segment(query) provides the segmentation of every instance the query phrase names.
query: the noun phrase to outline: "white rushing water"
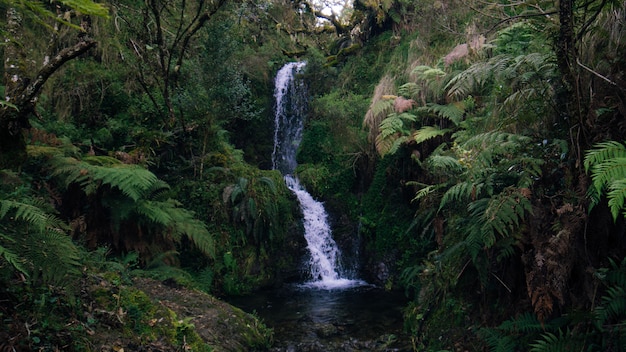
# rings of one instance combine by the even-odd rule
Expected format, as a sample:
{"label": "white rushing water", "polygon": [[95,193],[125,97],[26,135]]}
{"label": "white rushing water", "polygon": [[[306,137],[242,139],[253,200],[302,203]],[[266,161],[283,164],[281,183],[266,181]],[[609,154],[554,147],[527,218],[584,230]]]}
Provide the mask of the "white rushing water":
{"label": "white rushing water", "polygon": [[328,289],[345,288],[366,284],[362,281],[346,278],[341,267],[341,253],[333,238],[326,211],[322,203],[314,199],[300,184],[297,178],[293,176],[297,165],[296,160],[296,153],[302,137],[303,123],[307,106],[307,95],[305,85],[295,77],[305,66],[304,62],[287,63],[277,74],[275,81],[275,117],[274,148],[272,156],[273,168],[280,171],[284,175],[287,186],[297,196],[303,215],[304,234],[310,255],[309,270],[312,280],[302,285],[306,287]]}

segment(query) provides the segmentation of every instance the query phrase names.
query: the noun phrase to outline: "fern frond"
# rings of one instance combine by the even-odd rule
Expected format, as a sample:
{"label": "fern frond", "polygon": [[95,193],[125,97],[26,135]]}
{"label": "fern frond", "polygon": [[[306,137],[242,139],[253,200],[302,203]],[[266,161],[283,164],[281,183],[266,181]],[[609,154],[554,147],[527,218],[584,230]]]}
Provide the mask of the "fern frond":
{"label": "fern frond", "polygon": [[558,336],[553,333],[549,332],[542,334],[542,338],[529,345],[531,346],[530,352],[552,352],[573,351],[582,350],[583,346],[579,346],[578,341],[569,333],[565,334],[562,330],[559,330]]}
{"label": "fern frond", "polygon": [[113,157],[107,156],[98,156],[88,155],[82,157],[82,161],[91,165],[102,166],[106,166],[121,165],[122,163],[121,161]]}
{"label": "fern frond", "polygon": [[538,320],[536,315],[530,312],[525,312],[512,319],[503,322],[499,327],[499,329],[509,332],[515,333],[520,332],[526,334],[532,333],[541,332],[545,331],[545,326]]}
{"label": "fern frond", "polygon": [[418,201],[432,194],[438,190],[442,186],[440,185],[427,185],[416,192],[416,194],[412,200],[413,201]]}
{"label": "fern frond", "polygon": [[474,64],[464,71],[454,76],[447,84],[444,88],[448,91],[448,96],[458,100],[463,99],[474,92],[479,92],[493,75],[492,67],[490,66],[490,62],[482,62],[482,61]]}
{"label": "fern frond", "polygon": [[388,117],[381,121],[379,128],[379,133],[376,138],[376,148],[379,154],[382,156],[389,153],[394,154],[402,143],[404,143],[408,138],[409,130],[407,124],[415,121],[416,119],[415,115],[408,113],[404,113],[398,114],[394,112],[388,115]]}
{"label": "fern frond", "polygon": [[492,153],[497,154],[502,154],[514,151],[531,141],[530,137],[525,136],[518,134],[509,133],[500,131],[490,131],[488,132],[479,134],[472,136],[467,140],[461,143],[462,147],[466,149],[471,149],[473,148],[481,150],[493,150]]}
{"label": "fern frond", "polygon": [[618,286],[608,287],[605,294],[602,298],[602,304],[595,310],[597,322],[602,325],[611,320],[614,319],[621,321],[626,320],[626,291],[624,287]]}
{"label": "fern frond", "polygon": [[[61,178],[66,187],[73,183],[80,184],[84,192],[89,195],[95,193],[103,183],[119,190],[125,195],[135,201],[145,196],[159,181],[157,177],[150,171],[138,165],[132,165],[122,164],[115,159],[104,157],[88,157],[87,162],[68,157],[55,158],[50,161],[53,169],[52,174]],[[163,183],[159,184],[162,188]]]}
{"label": "fern frond", "polygon": [[[141,200],[136,202],[133,208],[134,212],[130,212],[125,215],[130,216],[134,216],[138,215],[140,216],[137,220],[145,219],[151,222],[155,225],[167,227],[171,225],[173,221],[171,214],[171,211],[178,203],[172,200],[165,202],[146,200]],[[125,218],[121,219],[125,221]]]}
{"label": "fern frond", "polygon": [[434,113],[439,117],[447,119],[454,123],[457,127],[463,118],[465,112],[462,103],[451,103],[446,105],[442,105],[433,103],[428,103],[426,106],[418,108],[417,111],[424,111]]}
{"label": "fern frond", "polygon": [[600,192],[604,187],[609,185],[614,181],[626,178],[626,156],[623,157],[616,157],[609,159],[597,164],[593,165],[592,170],[592,174],[593,186]]}
{"label": "fern frond", "polygon": [[[18,271],[25,275],[26,277],[30,276],[24,265],[24,259],[22,258],[16,253],[0,245],[0,258],[2,258],[14,268]],[[9,237],[4,235],[0,233],[0,237],[7,238]]]}
{"label": "fern frond", "polygon": [[472,255],[478,254],[474,250],[480,247],[491,248],[496,242],[496,235],[498,234],[503,237],[510,237],[524,218],[532,209],[530,201],[517,190],[513,189],[508,189],[489,198],[480,199],[469,204],[468,206],[472,219],[476,219],[472,224],[469,235],[465,242],[473,248]]}
{"label": "fern frond", "polygon": [[465,168],[455,157],[444,155],[430,155],[426,161],[425,164],[428,170],[435,174],[452,175],[458,174],[462,172]]}
{"label": "fern frond", "polygon": [[32,280],[36,281],[40,279],[49,284],[61,284],[70,277],[80,274],[80,258],[78,249],[69,236],[62,232],[51,230],[47,230],[42,232],[33,233],[23,239],[24,250],[23,255],[32,267]]}
{"label": "fern frond", "polygon": [[48,229],[67,229],[67,225],[55,216],[44,209],[48,207],[48,205],[39,200],[32,199],[28,199],[29,203],[10,200],[0,200],[0,219],[4,219],[9,214],[13,214],[13,219],[9,221],[21,221],[26,222],[29,226],[34,227],[36,231],[42,232]]}
{"label": "fern frond", "polygon": [[421,65],[414,68],[411,73],[415,75],[419,80],[429,81],[443,77],[446,75],[445,71],[435,68],[429,66]]}
{"label": "fern frond", "polygon": [[269,188],[273,195],[277,193],[277,188],[276,184],[272,178],[264,176],[259,178],[259,182],[263,183],[265,185]]}
{"label": "fern frond", "polygon": [[626,158],[626,146],[622,143],[615,141],[609,141],[596,144],[593,149],[589,150],[586,154],[584,160],[584,167],[587,172],[591,171],[592,166],[603,163],[611,159],[618,158]]}
{"label": "fern frond", "polygon": [[512,336],[503,334],[496,329],[487,329],[485,328],[480,330],[478,334],[487,344],[490,348],[490,352],[506,352],[515,351],[518,346],[515,340]]}
{"label": "fern frond", "polygon": [[403,96],[408,97],[413,97],[417,95],[420,91],[420,86],[415,83],[410,82],[400,86],[398,89],[398,93]]}
{"label": "fern frond", "polygon": [[447,190],[442,197],[438,211],[439,211],[451,203],[463,204],[471,198],[472,194],[476,195],[477,187],[475,183],[470,180],[458,183],[454,185]]}
{"label": "fern frond", "polygon": [[485,221],[484,225],[488,231],[495,231],[504,237],[508,237],[515,227],[519,226],[520,222],[525,216],[526,213],[531,212],[532,206],[531,201],[517,191],[511,192],[503,192],[491,198],[489,205],[482,216]]}
{"label": "fern frond", "polygon": [[[609,198],[608,204],[610,209],[613,216],[613,220],[616,221],[619,214],[624,208],[624,204],[626,196],[626,177],[621,179],[616,180],[610,183],[609,187],[609,191],[607,194],[608,200]],[[624,213],[624,217],[626,217],[626,213]]]}
{"label": "fern frond", "polygon": [[[384,96],[383,99],[379,100],[375,103],[370,108],[372,112],[375,116],[388,116],[389,114],[393,112],[394,106],[394,99],[388,98],[386,100]],[[395,98],[395,96],[391,97]]]}
{"label": "fern frond", "polygon": [[423,126],[418,130],[414,132],[413,136],[413,140],[418,144],[419,144],[436,137],[442,136],[452,131],[451,129],[441,129],[435,126]]}

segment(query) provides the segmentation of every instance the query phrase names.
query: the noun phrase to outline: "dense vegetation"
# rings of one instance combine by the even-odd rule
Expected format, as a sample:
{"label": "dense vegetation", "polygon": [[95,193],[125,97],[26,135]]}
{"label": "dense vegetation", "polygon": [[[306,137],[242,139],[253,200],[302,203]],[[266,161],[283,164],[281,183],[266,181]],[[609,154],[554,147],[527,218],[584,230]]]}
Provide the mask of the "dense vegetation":
{"label": "dense vegetation", "polygon": [[[3,0],[0,7],[7,16],[2,28],[3,85],[0,112],[0,305],[2,348],[55,350],[74,340],[78,351],[97,348],[85,335],[98,334],[98,327],[120,328],[125,336],[138,336],[137,344],[155,343],[159,334],[179,348],[211,349],[187,323],[156,307],[132,283],[141,276],[218,295],[242,294],[297,278],[301,247],[298,210],[279,173],[271,170],[273,93],[273,75],[286,61],[307,60],[306,79],[312,100],[298,159],[298,176],[312,193],[325,200],[335,219],[335,236],[341,245],[360,243],[364,278],[387,288],[405,290],[412,300],[405,313],[406,330],[411,334],[415,350],[559,351],[564,350],[613,351],[626,350],[626,245],[623,239],[626,190],[625,3],[617,1],[531,1],[527,2],[356,0],[340,14],[321,12],[320,3],[277,1],[108,1],[100,5],[87,0],[40,2]],[[255,326],[249,348],[267,348],[272,333]],[[157,319],[172,321],[163,332],[150,331]]]}

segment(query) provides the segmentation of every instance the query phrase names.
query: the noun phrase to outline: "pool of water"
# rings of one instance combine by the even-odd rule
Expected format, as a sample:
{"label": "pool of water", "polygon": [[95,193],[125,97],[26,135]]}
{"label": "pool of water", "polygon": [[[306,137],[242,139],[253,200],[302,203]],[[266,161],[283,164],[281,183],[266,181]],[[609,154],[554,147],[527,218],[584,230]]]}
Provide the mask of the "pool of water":
{"label": "pool of water", "polygon": [[330,289],[299,285],[293,285],[275,290],[258,292],[250,296],[229,299],[230,303],[250,313],[254,313],[262,319],[266,325],[274,329],[274,346],[270,351],[326,351],[412,351],[409,339],[403,331],[402,310],[407,301],[401,293],[388,292],[370,285],[361,285]]}

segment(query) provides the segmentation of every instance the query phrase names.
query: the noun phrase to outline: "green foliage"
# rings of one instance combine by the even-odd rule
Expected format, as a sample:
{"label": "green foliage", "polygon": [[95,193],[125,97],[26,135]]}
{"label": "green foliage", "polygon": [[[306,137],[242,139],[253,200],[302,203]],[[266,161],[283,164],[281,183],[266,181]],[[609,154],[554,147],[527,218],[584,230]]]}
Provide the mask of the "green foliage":
{"label": "green foliage", "polygon": [[416,116],[407,112],[398,114],[394,112],[388,115],[385,119],[381,121],[379,128],[379,133],[376,138],[376,148],[380,155],[383,156],[388,153],[394,154],[402,144],[407,141],[410,131],[407,125],[416,121]]}
{"label": "green foliage", "polygon": [[235,224],[240,224],[244,226],[246,237],[241,239],[244,245],[250,237],[259,250],[264,246],[268,246],[277,234],[280,227],[280,212],[279,203],[274,200],[279,197],[277,185],[274,179],[266,176],[261,177],[250,180],[241,176],[235,184],[227,187],[224,191],[224,196],[228,201],[232,210],[232,218]]}
{"label": "green foliage", "polygon": [[[589,194],[592,201],[590,208],[598,204],[601,195],[606,192],[607,198],[609,199],[608,204],[615,221],[624,207],[624,202],[626,198],[626,148],[622,142],[611,141],[596,144],[594,148],[588,151],[585,156],[584,165],[587,172],[591,171],[593,183],[589,190]],[[626,216],[626,212],[622,215]]]}
{"label": "green foliage", "polygon": [[66,188],[73,183],[78,183],[87,195],[92,195],[103,185],[108,185],[119,190],[125,195],[134,201],[137,201],[146,196],[156,187],[163,187],[163,183],[152,173],[146,169],[138,165],[133,165],[123,164],[118,160],[114,158],[105,156],[88,156],[80,160],[71,157],[55,158],[51,160],[51,165],[53,169],[53,176],[59,176],[63,181]]}
{"label": "green foliage", "polygon": [[[212,237],[204,223],[196,219],[193,213],[181,207],[182,203],[169,197],[167,192],[169,186],[149,171],[141,166],[123,164],[115,158],[100,156],[89,156],[79,160],[74,158],[60,157],[51,159],[52,175],[56,176],[66,188],[73,184],[77,184],[88,197],[97,194],[102,198],[98,201],[111,212],[112,226],[119,232],[121,225],[130,222],[155,231],[166,240],[180,242],[183,235],[187,238],[203,253],[208,256],[214,255],[214,245]],[[109,193],[106,188],[111,188]]]}
{"label": "green foliage", "polygon": [[[7,270],[6,263],[9,269],[18,271],[28,277],[31,283],[35,285],[42,283],[56,285],[62,284],[79,273],[79,264],[78,249],[67,234],[68,226],[59,219],[56,213],[49,204],[36,197],[25,187],[22,192],[18,187],[18,192],[6,193],[0,190],[0,260],[0,270]],[[3,260],[6,264],[1,264]]]}

